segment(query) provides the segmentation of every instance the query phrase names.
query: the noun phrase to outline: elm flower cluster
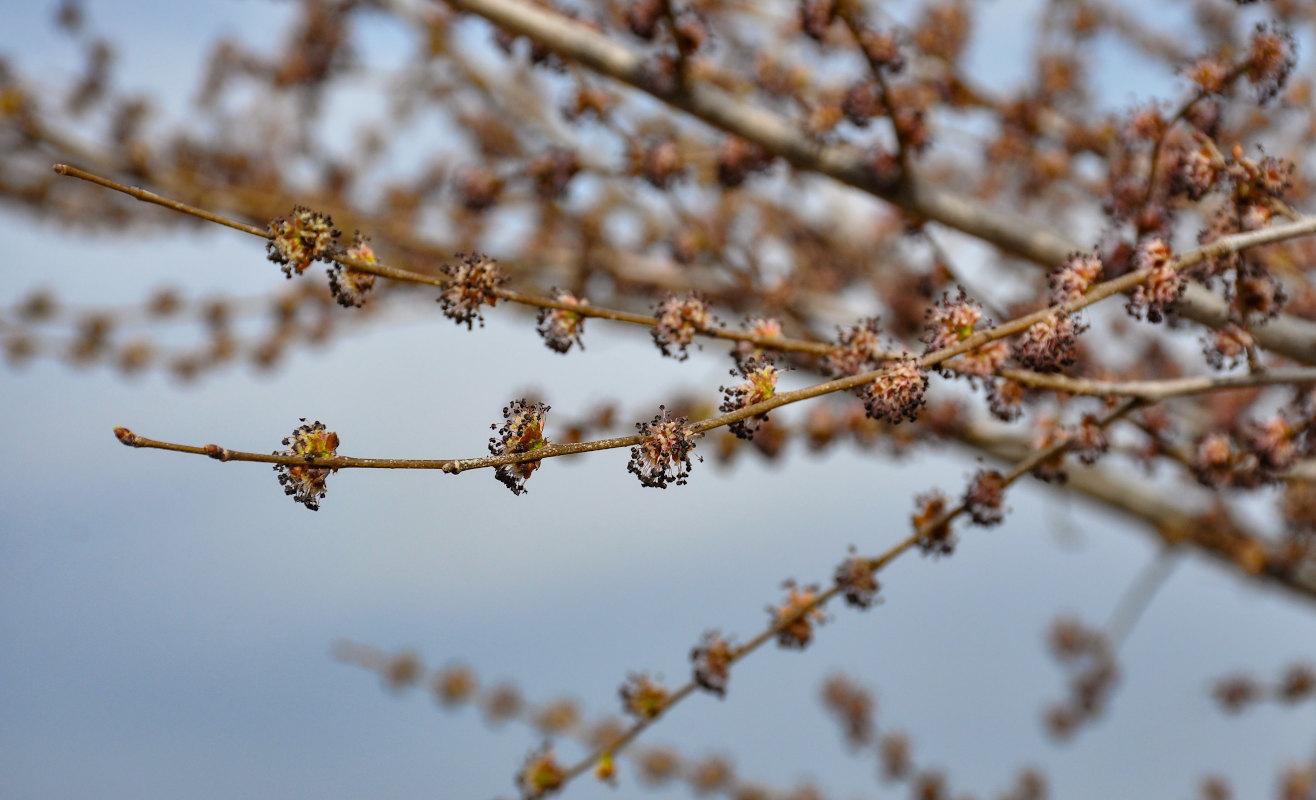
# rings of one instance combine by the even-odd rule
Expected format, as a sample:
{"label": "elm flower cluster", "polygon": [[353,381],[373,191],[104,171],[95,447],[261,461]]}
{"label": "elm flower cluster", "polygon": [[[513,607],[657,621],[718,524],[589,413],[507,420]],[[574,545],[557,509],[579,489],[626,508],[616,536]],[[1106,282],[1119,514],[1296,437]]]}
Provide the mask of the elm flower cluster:
{"label": "elm flower cluster", "polygon": [[956,542],[948,519],[942,519],[947,511],[947,497],[937,489],[930,492],[919,494],[915,499],[916,511],[911,517],[911,524],[919,535],[917,543],[924,555],[942,556],[952,554]]}
{"label": "elm flower cluster", "polygon": [[1150,274],[1146,281],[1135,288],[1133,295],[1126,307],[1130,314],[1139,319],[1145,314],[1147,320],[1154,323],[1160,322],[1171,307],[1177,302],[1185,287],[1183,278],[1176,269],[1171,248],[1164,240],[1157,238],[1140,244],[1134,256],[1134,270],[1150,270]]}
{"label": "elm flower cluster", "polygon": [[517,783],[524,797],[530,800],[542,797],[561,788],[566,779],[566,770],[557,762],[551,744],[545,743],[540,749],[530,754],[517,777]]}
{"label": "elm flower cluster", "polygon": [[822,699],[824,704],[833,714],[841,724],[847,741],[853,748],[865,747],[871,743],[874,735],[874,710],[877,703],[871,692],[840,674],[835,674],[825,681],[822,690]]}
{"label": "elm flower cluster", "polygon": [[1075,253],[1059,268],[1051,273],[1049,277],[1051,292],[1051,300],[1053,304],[1063,304],[1079,298],[1086,292],[1102,273],[1103,265],[1099,257],[1092,253]]}
{"label": "elm flower cluster", "polygon": [[619,695],[625,712],[642,719],[652,719],[662,712],[669,698],[668,690],[652,680],[645,674],[631,674],[619,690]]}
{"label": "elm flower cluster", "polygon": [[837,344],[825,357],[825,368],[829,374],[848,376],[876,369],[880,363],[884,353],[880,339],[880,317],[865,318],[847,329],[839,331]]}
{"label": "elm flower cluster", "polygon": [[995,340],[951,360],[945,364],[959,374],[969,376],[969,381],[976,386],[975,378],[990,378],[1002,367],[1012,352],[1009,344],[1002,340]]}
{"label": "elm flower cluster", "polygon": [[[319,502],[326,494],[325,486],[328,475],[338,470],[313,466],[309,464],[275,464],[274,469],[279,475],[278,479],[286,494],[311,510],[319,510]],[[289,449],[274,452],[274,455],[303,457],[307,462],[335,456],[339,441],[338,434],[330,431],[319,421],[307,425],[303,417],[303,424],[281,442]]]}
{"label": "elm flower cluster", "polygon": [[[328,270],[329,282],[331,293],[339,304],[344,307],[359,307],[363,305],[369,292],[373,289],[376,279],[375,275],[335,262]],[[375,254],[365,238],[360,232],[355,232],[352,244],[344,253],[348,257],[370,264],[378,263]]]}
{"label": "elm flower cluster", "polygon": [[1186,148],[1178,153],[1174,171],[1170,174],[1170,192],[1174,195],[1182,195],[1193,202],[1199,200],[1215,187],[1221,172],[1222,164],[1217,150],[1206,141],[1198,146]]}
{"label": "elm flower cluster", "polygon": [[1070,432],[1058,423],[1058,419],[1048,415],[1037,419],[1037,431],[1033,440],[1033,451],[1044,451],[1064,442],[1067,447],[1059,449],[1056,453],[1037,464],[1032,471],[1032,475],[1042,481],[1064,485],[1069,478],[1064,465],[1064,456],[1070,440]]}
{"label": "elm flower cluster", "polygon": [[674,418],[670,417],[665,406],[660,406],[659,412],[651,422],[635,424],[644,441],[633,447],[627,469],[638,477],[642,485],[647,487],[666,488],[669,484],[684,485],[687,481],[692,465],[691,457],[695,446],[694,441],[700,434],[693,433],[684,417]]}
{"label": "elm flower cluster", "polygon": [[700,293],[691,291],[683,299],[671,293],[657,306],[656,313],[657,323],[651,331],[652,338],[664,356],[672,357],[682,361],[688,358],[687,348],[696,333],[710,331],[718,322],[711,312],[708,302]]}
{"label": "elm flower cluster", "polygon": [[1248,448],[1255,455],[1264,474],[1272,475],[1287,470],[1299,458],[1311,455],[1316,438],[1313,434],[1313,419],[1282,414],[1268,419],[1254,422],[1244,427],[1242,437]]}
{"label": "elm flower cluster", "polygon": [[781,626],[777,632],[777,640],[780,647],[792,649],[804,649],[811,641],[814,622],[820,623],[825,620],[825,614],[821,607],[815,605],[818,595],[818,586],[799,587],[792,581],[787,581],[784,587],[787,591],[787,600],[780,606],[768,606],[767,611],[772,616],[774,626]]}
{"label": "elm flower cluster", "polygon": [[1275,97],[1284,85],[1296,62],[1296,42],[1291,31],[1276,24],[1258,24],[1253,34],[1244,73],[1256,90],[1260,101],[1264,103]]}
{"label": "elm flower cluster", "polygon": [[914,421],[925,402],[924,397],[928,383],[927,373],[914,358],[906,357],[894,361],[862,390],[862,397],[868,417],[896,424],[905,420]]}
{"label": "elm flower cluster", "polygon": [[[544,418],[550,407],[542,403],[520,399],[510,403],[502,411],[505,420],[501,428],[491,424],[491,429],[498,429],[498,436],[489,440],[489,452],[494,455],[503,455],[532,452],[550,444],[544,433]],[[517,495],[526,492],[525,483],[542,462],[536,460],[496,466],[495,477]]]}
{"label": "elm flower cluster", "polygon": [[994,526],[1002,522],[1004,517],[1003,501],[1006,484],[1004,476],[996,470],[979,470],[966,490],[963,500],[966,510],[975,524],[987,527]]}
{"label": "elm flower cluster", "polygon": [[333,228],[332,219],[327,215],[316,212],[303,206],[295,206],[288,217],[277,217],[268,224],[267,258],[280,266],[288,278],[301,273],[316,260],[330,260],[336,248],[336,240],[342,234]]}
{"label": "elm flower cluster", "polygon": [[1027,394],[1025,387],[1014,381],[1002,379],[993,382],[989,399],[989,410],[996,417],[1005,422],[1012,422],[1018,419],[1022,413],[1023,404]]}
{"label": "elm flower cluster", "polygon": [[1237,450],[1231,438],[1227,433],[1216,431],[1205,435],[1197,442],[1191,467],[1198,481],[1207,486],[1227,486],[1234,482],[1234,471],[1244,457]]}
{"label": "elm flower cluster", "polygon": [[1084,464],[1089,466],[1095,463],[1100,456],[1107,452],[1109,445],[1105,431],[1097,417],[1093,414],[1086,414],[1070,435],[1068,450],[1077,454],[1080,461]]}
{"label": "elm flower cluster", "polygon": [[[541,308],[538,314],[537,330],[549,348],[558,353],[567,353],[573,344],[584,350],[582,339],[585,317],[578,313],[566,309]],[[585,306],[590,304],[587,299],[577,297],[569,291],[554,287],[551,291],[552,300],[571,306]]]}
{"label": "elm flower cluster", "polygon": [[483,305],[495,306],[497,301],[496,290],[508,281],[508,276],[497,265],[495,261],[478,253],[466,254],[458,253],[460,261],[457,265],[444,264],[441,269],[449,280],[437,301],[441,305],[444,315],[460,324],[465,323],[469,331],[475,321],[485,324],[480,310]]}
{"label": "elm flower cluster", "polygon": [[[718,388],[724,395],[724,400],[718,409],[726,414],[767,400],[775,394],[779,371],[772,363],[761,360],[750,360],[740,364],[737,369],[731,371],[731,375],[745,378],[746,382],[735,386]],[[733,422],[727,427],[735,436],[741,439],[750,440],[767,419],[767,412]]]}
{"label": "elm flower cluster", "polygon": [[692,650],[690,656],[693,666],[693,677],[696,684],[705,690],[720,696],[725,695],[731,665],[735,657],[736,647],[732,642],[716,631],[706,631]]}
{"label": "elm flower cluster", "polygon": [[1056,372],[1075,363],[1078,335],[1086,329],[1085,325],[1077,321],[1074,315],[1061,310],[1056,310],[1046,317],[1030,326],[1020,337],[1015,346],[1014,356],[1023,367],[1039,372]]}
{"label": "elm flower cluster", "polygon": [[962,288],[953,300],[948,294],[928,309],[926,316],[926,326],[922,339],[927,346],[925,353],[931,353],[958,344],[973,335],[977,324],[983,319],[982,307],[975,301],[969,298]]}
{"label": "elm flower cluster", "polygon": [[867,609],[877,602],[880,584],[876,579],[872,562],[856,555],[853,545],[850,549],[850,556],[838,565],[834,574],[834,582],[841,589],[847,604],[860,609]]}
{"label": "elm flower cluster", "polygon": [[[748,334],[757,337],[769,339],[776,339],[782,337],[782,330],[780,321],[774,318],[756,318],[747,319],[742,325]],[[738,365],[753,360],[766,360],[770,358],[768,351],[749,341],[738,341],[732,351],[732,355]]]}
{"label": "elm flower cluster", "polygon": [[1203,339],[1203,351],[1207,361],[1214,369],[1230,369],[1246,359],[1247,350],[1255,345],[1255,341],[1250,333],[1230,321],[1218,330],[1205,333]]}

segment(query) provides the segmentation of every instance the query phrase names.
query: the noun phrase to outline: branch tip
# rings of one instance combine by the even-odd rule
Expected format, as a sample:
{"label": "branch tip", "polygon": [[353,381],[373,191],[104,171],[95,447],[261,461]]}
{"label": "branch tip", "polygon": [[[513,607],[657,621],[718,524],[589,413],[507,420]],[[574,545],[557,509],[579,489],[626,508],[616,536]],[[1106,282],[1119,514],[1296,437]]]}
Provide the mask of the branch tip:
{"label": "branch tip", "polygon": [[125,445],[135,447],[141,447],[139,437],[130,430],[124,427],[115,427],[114,432],[119,441]]}

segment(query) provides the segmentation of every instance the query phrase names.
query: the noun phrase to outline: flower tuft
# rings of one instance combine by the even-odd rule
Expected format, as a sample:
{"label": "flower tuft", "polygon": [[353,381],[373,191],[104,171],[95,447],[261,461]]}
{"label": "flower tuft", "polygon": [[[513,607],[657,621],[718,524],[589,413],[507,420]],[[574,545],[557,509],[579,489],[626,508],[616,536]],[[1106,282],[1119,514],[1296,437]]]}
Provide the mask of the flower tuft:
{"label": "flower tuft", "polygon": [[787,591],[787,600],[780,606],[770,606],[766,609],[773,618],[773,626],[780,626],[776,634],[778,643],[782,648],[803,649],[811,642],[814,622],[821,624],[825,619],[825,614],[822,608],[816,604],[818,596],[818,586],[800,587],[792,581],[787,581],[783,586]]}
{"label": "flower tuft", "polygon": [[[331,292],[338,303],[344,307],[360,307],[365,303],[366,297],[374,287],[376,276],[336,262],[328,268],[329,283]],[[351,246],[346,250],[345,255],[363,262],[371,264],[377,263],[376,257],[367,240],[360,232],[356,232]]]}
{"label": "flower tuft", "polygon": [[1276,24],[1258,24],[1251,39],[1248,57],[1245,63],[1245,74],[1256,90],[1259,100],[1264,103],[1274,98],[1283,87],[1296,62],[1296,43],[1291,30]]}
{"label": "flower tuft", "polygon": [[1093,414],[1086,414],[1072,433],[1068,445],[1069,451],[1076,453],[1082,463],[1089,466],[1095,463],[1100,456],[1107,452],[1109,446],[1107,436],[1097,417]]}
{"label": "flower tuft", "polygon": [[[532,403],[525,399],[511,401],[502,411],[505,420],[501,428],[491,424],[491,429],[498,429],[498,436],[489,440],[489,449],[492,455],[505,455],[530,452],[546,447],[550,443],[544,434],[544,417],[551,407],[539,402]],[[495,470],[495,477],[517,495],[526,492],[525,483],[542,462],[538,460],[498,465]]]}
{"label": "flower tuft", "polygon": [[[782,335],[782,329],[780,321],[774,318],[760,318],[756,317],[747,319],[741,326],[749,334],[756,337],[771,339],[779,339]],[[732,351],[732,355],[738,365],[753,360],[767,360],[771,358],[769,351],[749,341],[737,341]]]}
{"label": "flower tuft", "polygon": [[651,719],[657,716],[664,710],[670,694],[667,689],[649,678],[647,674],[634,674],[629,675],[626,683],[621,686],[619,694],[625,712],[642,719]]}
{"label": "flower tuft", "polygon": [[561,788],[566,779],[566,772],[556,759],[551,744],[545,743],[539,750],[531,752],[517,777],[517,783],[524,797],[530,800],[541,797]]}
{"label": "flower tuft", "polygon": [[1078,335],[1086,329],[1085,325],[1077,321],[1074,315],[1061,310],[1056,311],[1029,327],[1021,336],[1016,344],[1014,354],[1019,363],[1029,369],[1039,372],[1056,372],[1075,363]]}
{"label": "flower tuft", "polygon": [[927,345],[925,353],[929,353],[955,345],[969,338],[975,331],[976,326],[983,318],[982,308],[977,302],[969,298],[962,287],[953,300],[948,293],[926,311],[926,325],[922,340]]}
{"label": "flower tuft", "polygon": [[721,696],[725,695],[731,664],[735,657],[735,647],[730,640],[724,637],[716,630],[705,631],[698,644],[692,650],[690,656],[693,663],[693,677],[696,684],[707,691]]}
{"label": "flower tuft", "polygon": [[861,320],[849,328],[839,332],[837,344],[825,357],[825,368],[829,374],[848,376],[878,368],[884,353],[880,339],[880,317],[872,317]]}
{"label": "flower tuft", "polygon": [[687,348],[696,333],[711,331],[717,324],[717,319],[711,313],[708,302],[702,294],[691,291],[682,299],[671,293],[656,308],[657,323],[651,331],[652,338],[664,355],[682,361],[688,358]]}
{"label": "flower tuft", "polygon": [[1218,370],[1232,368],[1246,359],[1248,349],[1255,346],[1255,341],[1250,333],[1234,323],[1229,322],[1218,330],[1205,332],[1203,339],[1203,351],[1209,365]]}
{"label": "flower tuft", "polygon": [[288,217],[277,217],[268,224],[267,258],[280,266],[288,278],[301,273],[316,260],[330,260],[337,247],[335,240],[342,234],[333,228],[332,219],[327,215],[316,212],[303,206],[295,206]]}
{"label": "flower tuft", "polygon": [[458,253],[460,261],[457,265],[444,264],[441,269],[449,279],[437,301],[441,304],[444,315],[460,324],[465,323],[469,331],[476,320],[483,328],[484,321],[480,311],[482,305],[495,306],[497,301],[496,290],[508,280],[508,276],[499,268],[494,260],[477,253],[468,254]]}
{"label": "flower tuft", "polygon": [[1005,422],[1012,422],[1018,419],[1022,414],[1023,404],[1027,394],[1025,387],[1014,381],[1002,379],[993,381],[989,398],[989,409],[994,416]]}
{"label": "flower tuft", "polygon": [[996,470],[981,470],[976,473],[972,482],[966,490],[963,500],[966,510],[975,524],[988,527],[997,525],[1003,521],[1004,515],[1003,501],[1006,484],[1004,476]]}
{"label": "flower tuft", "polygon": [[1052,304],[1063,304],[1081,297],[1103,272],[1103,265],[1099,256],[1094,253],[1075,253],[1059,268],[1049,275]]}
{"label": "flower tuft", "polygon": [[326,494],[325,484],[328,476],[338,469],[309,466],[316,460],[335,456],[339,441],[338,434],[330,431],[319,421],[307,425],[303,417],[303,424],[281,442],[289,448],[282,451],[275,451],[274,455],[303,457],[308,463],[291,465],[277,463],[273,468],[279,475],[279,483],[283,486],[286,495],[293,496],[295,501],[304,505],[311,510],[319,510],[319,502]]}
{"label": "flower tuft", "polygon": [[871,418],[897,424],[905,420],[914,421],[925,402],[924,397],[928,383],[927,373],[914,358],[905,357],[895,361],[862,390],[862,397],[867,414]]}
{"label": "flower tuft", "polygon": [[834,575],[835,584],[840,587],[847,604],[860,609],[868,609],[877,602],[881,584],[876,580],[873,562],[856,555],[855,548],[851,545],[850,556],[837,566]]}
{"label": "flower tuft", "polygon": [[1145,315],[1147,320],[1154,323],[1161,322],[1167,312],[1178,300],[1185,288],[1183,278],[1176,269],[1171,248],[1164,240],[1157,238],[1146,242],[1139,246],[1134,256],[1134,268],[1139,271],[1150,270],[1150,274],[1144,283],[1137,286],[1126,307],[1130,314],[1139,320]]}
{"label": "flower tuft", "polygon": [[684,417],[670,418],[665,406],[660,406],[660,411],[651,422],[635,424],[644,441],[632,447],[628,471],[636,475],[644,487],[666,488],[670,484],[682,485],[686,484],[692,465],[691,456],[695,447],[694,440],[701,435],[692,431]]}
{"label": "flower tuft", "polygon": [[[779,375],[779,371],[772,363],[761,360],[750,360],[740,364],[737,369],[731,371],[730,375],[744,377],[747,382],[731,387],[719,387],[725,398],[719,409],[726,414],[764,401],[774,396]],[[749,441],[768,418],[767,412],[733,422],[728,427],[735,436]]]}
{"label": "flower tuft", "polygon": [[871,692],[841,674],[835,674],[825,680],[822,689],[822,699],[824,704],[833,714],[842,725],[847,743],[853,748],[865,747],[872,743],[874,732],[874,713],[876,701]]}
{"label": "flower tuft", "polygon": [[[583,315],[566,309],[540,308],[537,321],[537,330],[549,348],[558,353],[567,353],[574,344],[582,350],[584,349],[582,338],[585,319]],[[552,298],[557,302],[572,306],[588,306],[589,300],[582,298],[577,298],[572,292],[554,287],[551,291]]]}
{"label": "flower tuft", "polygon": [[937,490],[920,494],[915,499],[916,511],[911,517],[911,524],[919,534],[917,543],[924,555],[942,556],[952,554],[956,541],[951,529],[949,519],[944,519],[947,509],[947,499],[943,493]]}

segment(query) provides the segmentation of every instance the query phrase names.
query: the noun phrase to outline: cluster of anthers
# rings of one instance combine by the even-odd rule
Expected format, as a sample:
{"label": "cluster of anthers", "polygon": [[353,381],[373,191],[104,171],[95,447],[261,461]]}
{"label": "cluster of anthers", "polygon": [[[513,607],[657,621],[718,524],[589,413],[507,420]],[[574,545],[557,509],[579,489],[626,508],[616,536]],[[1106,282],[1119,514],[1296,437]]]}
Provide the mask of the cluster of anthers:
{"label": "cluster of anthers", "polygon": [[656,309],[657,322],[650,332],[654,341],[664,355],[681,360],[688,358],[687,348],[697,333],[710,331],[716,326],[717,320],[712,314],[707,300],[699,293],[691,291],[682,298],[669,293]]}
{"label": "cluster of anthers", "polygon": [[[540,309],[537,319],[537,330],[549,348],[558,353],[567,353],[574,344],[583,351],[584,347],[582,339],[585,317],[579,313],[565,309],[544,307]],[[551,291],[552,300],[570,306],[588,306],[589,300],[582,298],[577,298],[572,292],[554,287]]]}
{"label": "cluster of anthers", "polygon": [[725,695],[731,665],[735,658],[736,648],[733,642],[716,631],[707,631],[692,650],[690,656],[693,666],[693,677],[696,684],[703,689],[720,697]]}
{"label": "cluster of anthers", "polygon": [[[533,452],[550,444],[544,433],[544,419],[550,407],[542,403],[521,399],[513,401],[503,409],[504,422],[500,429],[496,424],[490,427],[498,431],[498,436],[489,439],[489,452],[494,455],[507,455]],[[542,463],[539,459],[498,465],[495,470],[495,477],[517,495],[526,492],[525,483]]]}
{"label": "cluster of anthers", "polygon": [[[779,373],[777,367],[767,360],[752,359],[741,363],[729,374],[745,378],[744,383],[729,387],[719,387],[719,391],[724,392],[724,401],[718,409],[727,414],[767,400],[775,394]],[[729,429],[736,437],[747,440],[751,439],[762,424],[767,421],[768,416],[766,412],[729,423]]]}
{"label": "cluster of anthers", "polygon": [[861,389],[861,394],[868,417],[894,424],[907,420],[913,422],[924,404],[928,380],[927,372],[920,366],[916,358],[904,357],[893,361],[871,382]]}
{"label": "cluster of anthers", "polygon": [[267,251],[269,260],[280,265],[288,279],[295,273],[299,275],[316,260],[330,261],[337,247],[336,240],[342,234],[334,228],[331,217],[302,206],[296,206],[288,217],[276,217],[268,225]]}
{"label": "cluster of anthers", "polygon": [[1163,240],[1158,238],[1142,243],[1134,255],[1134,267],[1138,270],[1151,270],[1148,278],[1136,287],[1126,307],[1132,315],[1140,319],[1145,315],[1147,320],[1154,323],[1160,322],[1183,293],[1185,286],[1182,276],[1176,268],[1171,247]]}
{"label": "cluster of anthers", "polygon": [[926,354],[958,344],[974,334],[977,324],[983,320],[982,308],[977,302],[968,297],[964,290],[960,289],[955,299],[946,294],[926,311],[926,324],[923,340],[926,345]]}
{"label": "cluster of anthers", "polygon": [[[337,302],[344,307],[359,307],[364,304],[367,296],[374,286],[376,276],[343,264],[335,261],[328,270],[330,290]],[[377,259],[366,238],[361,233],[356,232],[350,247],[345,251],[344,256],[369,264],[377,264]]]}
{"label": "cluster of anthers", "polygon": [[339,441],[337,433],[329,430],[319,421],[309,424],[303,424],[281,442],[289,449],[274,452],[275,455],[303,457],[308,463],[304,464],[276,464],[273,469],[279,473],[278,481],[284,488],[285,493],[311,510],[319,510],[319,502],[326,494],[326,479],[336,469],[312,466],[315,460],[335,456]]}
{"label": "cluster of anthers", "polygon": [[438,299],[444,315],[471,329],[475,321],[482,326],[484,322],[481,312],[483,305],[494,306],[497,302],[497,289],[507,282],[508,276],[498,266],[494,260],[478,253],[458,254],[459,264],[444,264],[441,269],[449,281],[444,287]]}
{"label": "cluster of anthers", "polygon": [[787,591],[787,599],[781,606],[769,606],[767,610],[777,631],[777,640],[780,647],[792,649],[804,649],[812,639],[814,624],[823,622],[826,618],[824,611],[817,604],[818,586],[801,587],[788,580],[783,586]]}
{"label": "cluster of anthers", "polygon": [[619,690],[619,695],[624,711],[641,719],[650,719],[658,716],[666,706],[669,696],[668,690],[660,684],[651,679],[646,673],[630,674],[627,681]]}
{"label": "cluster of anthers", "polygon": [[672,419],[665,406],[660,406],[659,412],[651,422],[635,424],[643,440],[632,448],[627,470],[637,476],[644,487],[667,488],[668,484],[685,485],[693,465],[691,458],[695,446],[694,441],[699,435],[692,431],[684,417]]}

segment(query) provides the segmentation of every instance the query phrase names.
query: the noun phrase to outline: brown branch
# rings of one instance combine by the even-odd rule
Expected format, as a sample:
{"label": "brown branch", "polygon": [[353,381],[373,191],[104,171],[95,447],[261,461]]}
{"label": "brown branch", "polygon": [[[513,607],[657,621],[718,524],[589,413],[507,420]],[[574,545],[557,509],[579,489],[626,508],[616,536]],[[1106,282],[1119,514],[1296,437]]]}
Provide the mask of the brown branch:
{"label": "brown branch", "polygon": [[[1151,275],[1152,269],[1147,267],[1095,285],[1080,297],[1062,304],[1047,306],[1004,323],[997,327],[975,333],[955,344],[924,355],[915,361],[924,370],[992,342],[1024,331],[1058,311],[1072,313],[1139,285]],[[885,367],[824,382],[797,390],[778,393],[763,401],[717,416],[706,418],[689,426],[692,433],[699,434],[768,412],[781,406],[870,384],[889,370]],[[633,435],[589,442],[548,445],[531,451],[468,459],[422,460],[423,468],[441,469],[450,475],[471,469],[537,461],[553,457],[636,445],[643,441],[643,435]],[[1316,216],[1299,222],[1225,237],[1178,256],[1174,261],[1174,269],[1182,271],[1210,258],[1256,246],[1316,232]],[[367,461],[375,468],[402,468],[390,459],[351,459],[351,463],[337,464],[302,458],[294,462],[321,468],[365,466]],[[121,430],[133,439],[126,444],[210,455],[206,448],[165,443],[139,437],[124,429],[116,429],[116,435]],[[225,460],[270,461],[271,456],[227,450],[210,445],[230,455]],[[135,444],[136,440],[152,444]]]}
{"label": "brown branch", "polygon": [[[1067,238],[1038,228],[1033,221],[988,207],[978,200],[936,187],[910,173],[895,189],[879,184],[869,167],[869,154],[851,145],[825,145],[813,139],[791,120],[709,84],[694,82],[671,94],[654,94],[649,88],[642,54],[564,16],[520,0],[447,0],[450,6],[479,15],[519,35],[527,36],[560,56],[635,87],[722,130],[750,141],[803,169],[818,172],[890,202],[914,214],[994,244],[1003,251],[1052,269],[1083,246]],[[1260,345],[1306,364],[1316,365],[1316,324],[1289,316],[1280,316],[1252,333]],[[1182,316],[1215,329],[1229,322],[1227,304],[1203,287],[1190,284],[1175,307]]]}

